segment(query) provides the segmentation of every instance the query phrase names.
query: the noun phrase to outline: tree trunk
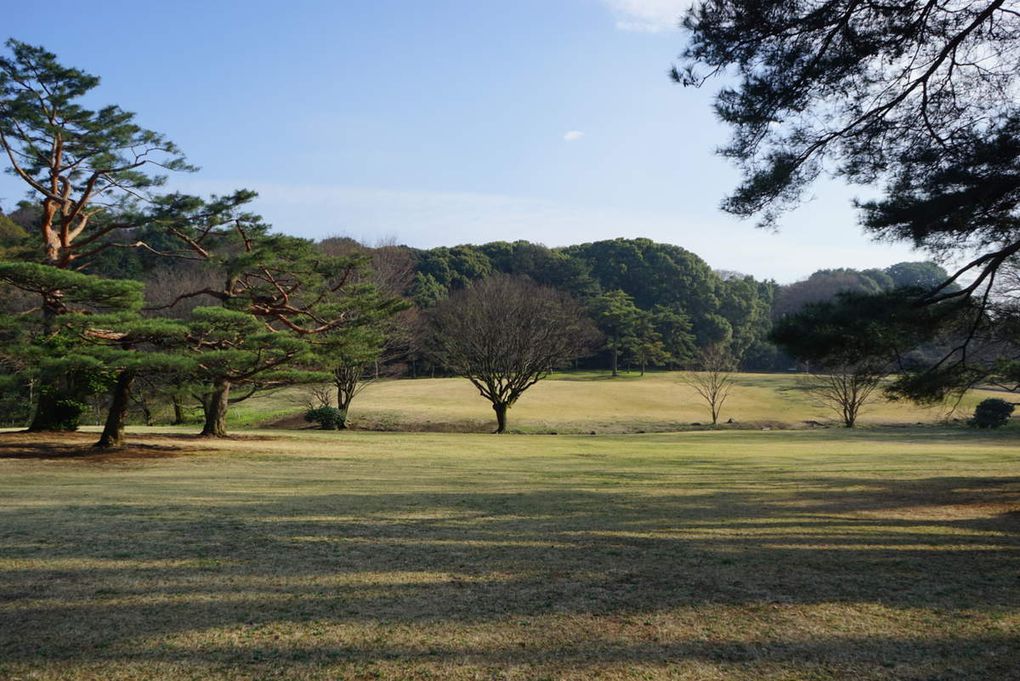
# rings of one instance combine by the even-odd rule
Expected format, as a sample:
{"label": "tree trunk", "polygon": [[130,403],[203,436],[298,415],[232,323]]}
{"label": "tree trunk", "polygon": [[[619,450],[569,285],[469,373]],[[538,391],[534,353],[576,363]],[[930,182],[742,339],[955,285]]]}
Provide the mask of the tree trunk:
{"label": "tree trunk", "polygon": [[35,400],[35,379],[28,379],[28,394],[29,416],[32,417],[31,410],[31,406]]}
{"label": "tree trunk", "polygon": [[618,348],[614,346],[612,350],[611,363],[611,377],[618,377],[618,360],[619,352]]}
{"label": "tree trunk", "polygon": [[130,391],[134,378],[134,372],[125,370],[119,374],[113,389],[111,404],[102,434],[99,440],[94,446],[98,448],[113,448],[122,446],[124,439],[125,421],[128,408]]}
{"label": "tree trunk", "polygon": [[59,399],[59,394],[48,390],[41,390],[34,414],[28,429],[31,432],[60,431],[72,431],[77,430],[77,423],[80,413],[70,416],[67,412],[67,406],[64,400]]}
{"label": "tree trunk", "polygon": [[[74,380],[65,373],[51,371],[43,371],[40,377],[37,405],[28,429],[32,432],[57,431],[77,431],[80,417],[85,408],[80,400],[73,399],[72,384]],[[43,327],[46,336],[53,333],[60,306],[61,292],[56,291],[43,295],[42,305]],[[47,249],[52,245],[47,239]]]}
{"label": "tree trunk", "polygon": [[336,381],[337,393],[338,417],[335,426],[337,430],[345,430],[349,427],[347,426],[348,418],[349,408],[353,398],[351,393],[345,392],[344,386],[341,386],[341,381]]}
{"label": "tree trunk", "polygon": [[205,416],[204,426],[201,435],[207,437],[226,437],[226,419],[229,403],[229,393],[231,385],[229,380],[221,379],[215,382],[213,392],[203,401],[203,408]]}
{"label": "tree trunk", "polygon": [[334,383],[336,390],[337,407],[339,412],[336,426],[336,430],[346,430],[348,426],[348,419],[350,407],[357,392],[364,370],[363,366],[351,365],[337,367],[334,371]]}
{"label": "tree trunk", "polygon": [[152,409],[148,400],[143,398],[144,399],[136,399],[137,406],[141,409],[145,426],[153,426],[153,414]]}
{"label": "tree trunk", "polygon": [[508,405],[501,403],[494,403],[493,408],[496,414],[497,424],[496,434],[500,434],[505,433],[507,425],[507,417]]}
{"label": "tree trunk", "polygon": [[172,399],[173,415],[172,425],[179,425],[183,424],[184,420],[183,407],[178,397],[174,396]]}
{"label": "tree trunk", "polygon": [[82,413],[86,409],[87,392],[79,388],[72,372],[56,371],[46,371],[40,376],[37,405],[28,430],[32,432],[57,431],[77,431]]}

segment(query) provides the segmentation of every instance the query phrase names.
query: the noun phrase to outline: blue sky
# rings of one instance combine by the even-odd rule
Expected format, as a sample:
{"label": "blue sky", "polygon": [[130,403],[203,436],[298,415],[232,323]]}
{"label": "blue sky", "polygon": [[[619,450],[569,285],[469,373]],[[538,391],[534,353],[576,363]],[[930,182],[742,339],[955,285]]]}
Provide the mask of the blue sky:
{"label": "blue sky", "polygon": [[[775,235],[718,211],[718,203],[736,181],[736,172],[712,151],[727,138],[711,111],[711,90],[688,90],[671,83],[666,73],[685,41],[674,21],[689,0],[345,0],[124,2],[112,0],[89,4],[56,0],[47,4],[47,14],[64,20],[46,20],[32,3],[13,3],[4,10],[4,34],[47,47],[67,63],[103,77],[95,100],[138,112],[141,124],[169,135],[202,171],[172,180],[176,188],[204,193],[247,187],[261,192],[257,207],[279,230],[315,238],[341,233],[370,242],[393,240],[421,247],[525,238],[552,246],[604,238],[644,236],[685,246],[714,266],[792,282],[823,266],[882,266],[923,256],[901,245],[875,244],[862,234],[848,200],[861,192],[831,183],[818,186],[815,199],[787,217]],[[7,207],[23,196],[17,182],[0,178],[0,198]]]}

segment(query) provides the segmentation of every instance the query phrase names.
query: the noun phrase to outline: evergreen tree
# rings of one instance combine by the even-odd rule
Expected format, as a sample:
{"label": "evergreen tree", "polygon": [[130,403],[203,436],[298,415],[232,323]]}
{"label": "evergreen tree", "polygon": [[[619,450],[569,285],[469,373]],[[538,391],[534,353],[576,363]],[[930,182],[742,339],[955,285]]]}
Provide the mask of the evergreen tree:
{"label": "evergreen tree", "polygon": [[596,297],[590,303],[590,313],[605,337],[605,348],[610,352],[611,362],[611,375],[617,378],[620,355],[632,349],[637,341],[638,323],[642,313],[635,305],[632,297],[620,290],[613,290]]}
{"label": "evergreen tree", "polygon": [[111,388],[111,406],[99,446],[119,446],[123,441],[124,419],[132,382],[139,375],[167,372],[182,365],[182,360],[167,353],[180,350],[183,330],[166,320],[146,319],[141,316],[142,284],[134,281],[109,279],[36,263],[0,261],[0,282],[36,298],[55,290],[61,291],[58,307],[50,308],[53,315],[37,309],[4,315],[8,338],[3,356],[8,367],[15,367],[21,382],[30,384],[35,394],[34,413],[29,427],[32,431],[55,430],[76,430],[90,397]]}
{"label": "evergreen tree", "polygon": [[[153,170],[190,170],[179,150],[163,136],[135,124],[133,114],[113,105],[91,110],[85,103],[100,79],[80,70],[63,66],[51,52],[12,39],[7,41],[8,54],[0,57],[0,145],[10,170],[40,203],[32,228],[32,246],[21,249],[17,256],[41,262],[46,268],[8,270],[8,283],[39,298],[44,342],[34,347],[38,353],[46,346],[57,352],[53,342],[63,324],[58,318],[83,306],[102,307],[111,291],[135,295],[138,289],[129,283],[105,283],[57,274],[54,270],[83,270],[93,258],[121,244],[112,235],[138,228],[137,214],[129,205],[161,184],[164,178]],[[31,427],[36,430],[76,428],[84,396],[95,387],[89,372],[69,364],[65,355],[40,356],[39,365],[48,369],[39,373],[39,399]],[[61,376],[59,366],[67,366],[69,374]]]}
{"label": "evergreen tree", "polygon": [[[175,250],[162,252],[163,256],[203,262],[220,274],[220,281],[186,290],[158,309],[169,310],[196,297],[216,302],[222,307],[219,317],[211,308],[196,308],[196,326],[190,334],[194,351],[201,353],[199,374],[206,385],[199,393],[205,416],[203,435],[220,437],[226,434],[226,417],[230,403],[248,398],[260,389],[309,380],[325,380],[324,374],[306,371],[314,359],[312,342],[328,335],[336,337],[353,328],[382,319],[403,307],[395,296],[381,295],[370,277],[362,276],[369,264],[369,256],[357,253],[342,257],[327,256],[312,241],[271,232],[261,217],[245,210],[256,194],[240,190],[231,195],[208,200],[176,193],[161,198],[150,209],[148,220],[176,238]],[[266,352],[253,354],[255,338],[266,345]],[[250,332],[243,334],[229,328],[231,322]],[[231,389],[236,386],[243,391],[231,397]],[[259,333],[253,336],[253,323],[259,326]]]}

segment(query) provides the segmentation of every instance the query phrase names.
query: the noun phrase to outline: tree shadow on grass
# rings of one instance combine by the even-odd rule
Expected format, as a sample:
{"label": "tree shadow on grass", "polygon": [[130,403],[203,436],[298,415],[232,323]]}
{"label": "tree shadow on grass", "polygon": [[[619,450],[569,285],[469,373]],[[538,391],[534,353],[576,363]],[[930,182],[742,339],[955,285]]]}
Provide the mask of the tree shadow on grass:
{"label": "tree shadow on grass", "polygon": [[[0,533],[0,661],[27,666],[46,660],[129,663],[214,661],[231,665],[269,664],[274,660],[316,666],[343,664],[465,664],[555,669],[693,661],[734,667],[751,675],[791,666],[865,678],[932,676],[956,668],[958,678],[1006,678],[1019,649],[1020,477],[938,477],[904,481],[803,476],[787,486],[649,495],[631,491],[544,490],[522,493],[327,494],[190,500],[202,490],[181,485],[178,502],[6,508]],[[657,640],[652,628],[677,620],[687,627]],[[522,646],[491,633],[496,625]],[[319,638],[294,633],[325,630]]]}
{"label": "tree shadow on grass", "polygon": [[196,433],[166,433],[148,434],[145,442],[130,434],[123,446],[108,448],[98,448],[94,446],[99,437],[98,433],[86,432],[34,433],[28,431],[0,432],[0,459],[27,459],[57,461],[65,460],[82,463],[121,463],[136,460],[169,458],[210,451],[210,443],[226,441],[259,442],[276,441],[276,437],[245,432],[220,439],[211,439]]}
{"label": "tree shadow on grass", "polygon": [[189,451],[174,445],[161,445],[146,443],[130,443],[121,447],[102,449],[93,446],[97,436],[91,436],[87,442],[62,443],[44,442],[5,442],[0,445],[0,459],[65,460],[74,460],[82,462],[96,463],[124,462],[134,460],[177,457]]}

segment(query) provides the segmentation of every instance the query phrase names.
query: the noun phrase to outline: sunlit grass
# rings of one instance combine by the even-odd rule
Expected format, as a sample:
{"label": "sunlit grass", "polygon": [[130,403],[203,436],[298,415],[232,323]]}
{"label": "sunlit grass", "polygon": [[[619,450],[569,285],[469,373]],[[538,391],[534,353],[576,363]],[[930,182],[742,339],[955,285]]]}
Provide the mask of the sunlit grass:
{"label": "sunlit grass", "polygon": [[[706,406],[679,372],[660,372],[639,376],[635,373],[612,379],[606,374],[585,372],[574,374],[557,374],[529,389],[510,413],[511,429],[523,432],[598,433],[621,433],[669,431],[709,422]],[[454,378],[381,381],[369,386],[356,400],[351,416],[355,427],[389,430],[491,431],[493,418],[491,407],[468,381]],[[833,413],[806,392],[803,376],[778,374],[736,374],[734,388],[723,409],[722,420],[736,422],[729,427],[802,427],[819,423],[835,423]],[[925,408],[906,402],[890,402],[879,400],[865,408],[860,421],[861,425],[935,423],[952,416],[967,418],[979,400],[993,394],[986,391],[973,391],[953,411],[944,406]],[[290,426],[305,426],[300,416],[311,392],[299,386],[236,405],[233,417],[237,427],[271,423],[291,414]]]}
{"label": "sunlit grass", "polygon": [[[614,436],[507,436],[444,434],[276,432],[212,443],[168,432],[134,431],[133,440],[147,446],[105,458],[51,458],[26,435],[0,435],[0,453],[38,457],[0,460],[0,678],[132,679],[145,678],[426,678],[787,679],[1012,678],[1020,646],[1020,447],[1014,433],[904,428],[872,430],[734,431]],[[82,434],[51,445],[88,444]]]}

